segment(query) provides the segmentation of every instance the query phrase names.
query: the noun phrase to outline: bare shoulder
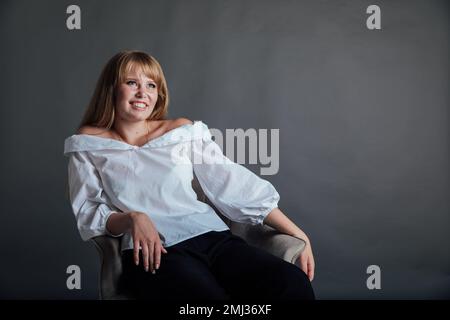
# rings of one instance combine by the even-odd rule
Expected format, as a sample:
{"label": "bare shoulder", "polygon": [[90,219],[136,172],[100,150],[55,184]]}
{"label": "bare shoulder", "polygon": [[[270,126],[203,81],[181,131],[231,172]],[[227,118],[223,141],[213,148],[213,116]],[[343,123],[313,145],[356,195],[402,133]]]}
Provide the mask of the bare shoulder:
{"label": "bare shoulder", "polygon": [[169,130],[171,130],[187,124],[192,124],[194,123],[190,120],[186,118],[176,118],[178,119],[169,120],[168,129]]}
{"label": "bare shoulder", "polygon": [[184,118],[178,118],[174,120],[173,120],[175,124],[176,127],[181,126],[187,124],[193,124],[193,123],[190,119]]}
{"label": "bare shoulder", "polygon": [[109,132],[109,130],[105,128],[103,128],[92,126],[87,125],[78,129],[77,134],[81,134],[94,135],[98,136],[107,135]]}

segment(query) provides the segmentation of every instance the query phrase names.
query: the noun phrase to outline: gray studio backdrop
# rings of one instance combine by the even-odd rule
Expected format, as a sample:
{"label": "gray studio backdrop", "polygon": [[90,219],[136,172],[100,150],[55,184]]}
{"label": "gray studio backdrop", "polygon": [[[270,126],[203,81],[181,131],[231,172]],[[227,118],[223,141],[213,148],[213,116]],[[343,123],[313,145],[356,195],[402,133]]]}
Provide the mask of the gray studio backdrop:
{"label": "gray studio backdrop", "polygon": [[[80,239],[65,191],[67,160],[63,155],[64,139],[73,134],[92,93],[101,68],[112,55],[123,49],[144,50],[158,58],[165,71],[171,95],[170,116],[202,120],[211,128],[280,129],[280,166],[277,174],[263,177],[275,185],[281,196],[280,206],[311,238],[317,266],[313,283],[318,299],[361,299],[450,298],[449,201],[449,1],[274,1],[206,1],[4,1],[0,3],[1,65],[1,200],[2,208],[0,298],[23,299],[37,298],[52,299],[97,298],[99,258],[93,245]],[[81,290],[69,290],[66,286],[66,267],[77,264],[81,269]],[[66,8],[75,3],[81,8],[81,30],[68,30]],[[366,8],[373,3],[381,8],[381,30],[368,30]],[[369,265],[378,265],[381,271],[381,289],[369,290],[366,285]],[[258,174],[260,165],[246,165]]]}

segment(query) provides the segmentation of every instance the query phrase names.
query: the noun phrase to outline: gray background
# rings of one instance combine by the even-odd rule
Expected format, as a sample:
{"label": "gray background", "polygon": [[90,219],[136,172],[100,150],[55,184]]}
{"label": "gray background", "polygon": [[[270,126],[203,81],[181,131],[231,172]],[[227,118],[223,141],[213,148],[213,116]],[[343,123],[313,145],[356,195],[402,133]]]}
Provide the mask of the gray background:
{"label": "gray background", "polygon": [[[367,299],[450,298],[449,201],[449,1],[243,1],[171,1],[2,1],[0,7],[1,60],[1,200],[2,208],[0,298],[24,299],[37,298],[49,299],[96,298],[99,261],[94,246],[80,239],[65,191],[67,176],[67,159],[63,157],[63,139],[73,134],[92,93],[101,68],[112,55],[123,49],[140,49],[154,55],[164,67],[171,95],[170,116],[202,120],[212,128],[280,128],[280,170],[276,176],[265,176],[281,193],[280,208],[311,237],[317,265],[314,286],[318,299]],[[66,27],[66,6],[76,3],[82,8],[82,30],[69,32]],[[369,31],[366,27],[366,9],[371,3],[381,6],[382,30]],[[82,290],[66,289],[66,267],[72,264],[80,265],[82,272]],[[368,290],[366,268],[373,263],[381,267],[381,290]],[[258,173],[258,166],[247,166]]]}

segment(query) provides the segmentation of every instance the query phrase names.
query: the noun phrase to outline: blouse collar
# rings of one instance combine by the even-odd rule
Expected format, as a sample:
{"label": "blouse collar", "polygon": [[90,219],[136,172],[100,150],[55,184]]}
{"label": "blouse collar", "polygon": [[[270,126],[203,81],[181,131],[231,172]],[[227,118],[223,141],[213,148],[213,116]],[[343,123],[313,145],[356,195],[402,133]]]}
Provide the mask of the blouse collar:
{"label": "blouse collar", "polygon": [[200,121],[194,121],[194,124],[186,124],[168,131],[160,136],[150,140],[142,146],[137,146],[129,144],[125,142],[114,139],[84,134],[77,134],[66,138],[64,145],[64,155],[68,155],[68,153],[85,151],[106,150],[119,150],[144,149],[162,147],[168,145],[191,141],[197,139],[210,138],[211,136],[207,125]]}

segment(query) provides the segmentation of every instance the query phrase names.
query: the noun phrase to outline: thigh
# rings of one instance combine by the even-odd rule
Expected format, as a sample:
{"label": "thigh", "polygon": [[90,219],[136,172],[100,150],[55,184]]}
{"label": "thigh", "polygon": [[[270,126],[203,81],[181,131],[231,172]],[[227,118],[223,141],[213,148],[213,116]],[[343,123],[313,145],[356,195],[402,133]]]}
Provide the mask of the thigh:
{"label": "thigh", "polygon": [[223,287],[220,286],[209,269],[207,265],[200,255],[185,249],[181,250],[168,250],[168,254],[162,254],[160,268],[153,274],[144,270],[141,259],[139,266],[136,266],[133,262],[132,250],[128,250],[124,253],[122,258],[123,264],[123,273],[121,281],[122,287],[136,296],[137,299],[168,300],[227,300],[228,296]]}
{"label": "thigh", "polygon": [[314,293],[307,275],[298,267],[279,258],[271,254],[264,250],[251,246],[240,238],[233,236],[231,240],[223,244],[216,254],[213,260],[213,271],[220,284],[228,291],[232,298],[257,299],[281,299],[285,300],[300,299],[314,299]]}

